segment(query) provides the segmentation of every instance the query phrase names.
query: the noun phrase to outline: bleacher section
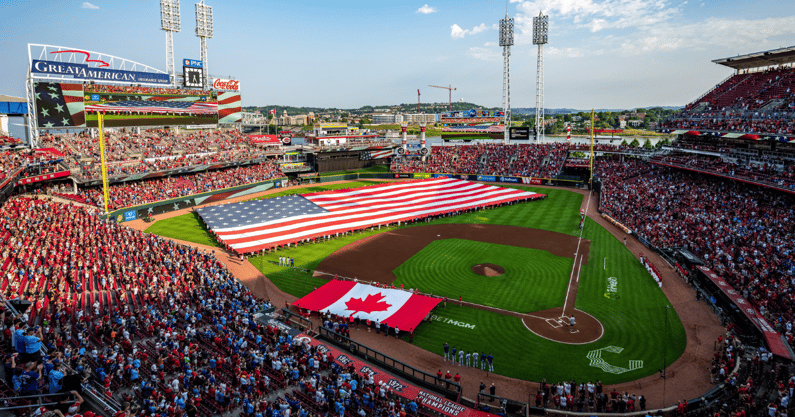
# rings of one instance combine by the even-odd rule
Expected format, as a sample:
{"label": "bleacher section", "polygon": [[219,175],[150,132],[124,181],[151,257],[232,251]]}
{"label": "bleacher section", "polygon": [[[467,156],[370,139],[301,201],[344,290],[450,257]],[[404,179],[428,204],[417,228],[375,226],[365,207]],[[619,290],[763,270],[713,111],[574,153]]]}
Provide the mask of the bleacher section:
{"label": "bleacher section", "polygon": [[[795,70],[793,66],[795,60],[788,51],[782,50],[712,61],[734,69],[736,73],[695,101],[687,105],[683,111],[662,122],[658,127],[659,130],[668,131],[684,130],[702,132],[715,132],[725,134],[748,134],[778,136],[795,136]],[[771,66],[773,62],[778,66]]]}
{"label": "bleacher section", "polygon": [[568,144],[513,144],[509,145],[497,144],[477,144],[458,146],[433,146],[430,153],[425,162],[416,159],[402,158],[394,158],[390,168],[391,172],[412,173],[416,172],[521,176],[541,178],[554,178],[560,173],[568,151]]}

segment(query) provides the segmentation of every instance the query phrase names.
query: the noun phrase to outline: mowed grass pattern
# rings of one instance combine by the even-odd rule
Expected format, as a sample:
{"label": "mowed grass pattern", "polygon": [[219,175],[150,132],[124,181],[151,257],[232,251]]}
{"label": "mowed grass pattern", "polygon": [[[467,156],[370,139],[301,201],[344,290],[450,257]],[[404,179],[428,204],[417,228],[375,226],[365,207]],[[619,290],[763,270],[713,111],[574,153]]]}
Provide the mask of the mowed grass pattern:
{"label": "mowed grass pattern", "polygon": [[[403,284],[405,288],[418,288],[423,292],[447,297],[455,301],[460,297],[469,302],[520,312],[531,312],[556,307],[563,304],[573,259],[555,256],[547,251],[459,239],[444,239],[432,242],[393,271],[397,278],[395,285]],[[489,263],[504,267],[505,272],[502,276],[488,277],[473,273],[471,266],[483,263]]]}
{"label": "mowed grass pattern", "polygon": [[530,228],[535,228],[573,235],[578,234],[579,212],[582,201],[582,195],[565,190],[555,189],[548,189],[520,186],[505,186],[505,188],[514,188],[548,195],[545,199],[495,208],[486,209],[457,216],[442,218],[426,224],[492,224],[518,226]]}
{"label": "mowed grass pattern", "polygon": [[201,221],[196,213],[189,213],[183,215],[177,216],[167,219],[157,221],[147,228],[145,232],[169,238],[177,239],[209,246],[220,247],[218,243]]}

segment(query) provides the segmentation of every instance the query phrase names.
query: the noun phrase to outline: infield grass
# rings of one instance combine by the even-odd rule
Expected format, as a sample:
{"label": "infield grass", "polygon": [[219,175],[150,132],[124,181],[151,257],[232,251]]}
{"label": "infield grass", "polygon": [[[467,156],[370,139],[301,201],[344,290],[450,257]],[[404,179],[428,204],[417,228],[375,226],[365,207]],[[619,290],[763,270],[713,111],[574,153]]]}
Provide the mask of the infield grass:
{"label": "infield grass", "polygon": [[[511,311],[527,313],[561,306],[564,301],[573,259],[552,255],[548,251],[459,239],[445,239],[432,242],[393,271],[397,278],[395,285],[403,284],[405,288],[418,288],[423,292],[446,297],[454,301],[460,297],[469,302],[495,307]],[[488,277],[473,273],[471,266],[488,263],[503,267],[505,271],[502,276]]]}

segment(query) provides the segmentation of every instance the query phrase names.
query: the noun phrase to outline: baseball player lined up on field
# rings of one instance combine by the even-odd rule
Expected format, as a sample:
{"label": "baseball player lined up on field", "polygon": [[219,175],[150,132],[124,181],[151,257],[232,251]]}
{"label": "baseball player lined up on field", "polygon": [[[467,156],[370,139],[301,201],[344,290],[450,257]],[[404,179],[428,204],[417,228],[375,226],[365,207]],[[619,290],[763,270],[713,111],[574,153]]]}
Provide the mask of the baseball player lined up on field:
{"label": "baseball player lined up on field", "polygon": [[452,349],[452,364],[456,365],[456,360],[457,350],[454,346]]}
{"label": "baseball player lined up on field", "polygon": [[443,347],[444,353],[444,359],[445,361],[449,359],[449,347],[448,343],[445,343]]}
{"label": "baseball player lined up on field", "polygon": [[463,349],[461,349],[458,354],[458,365],[460,366],[465,363],[464,362],[465,353]]}

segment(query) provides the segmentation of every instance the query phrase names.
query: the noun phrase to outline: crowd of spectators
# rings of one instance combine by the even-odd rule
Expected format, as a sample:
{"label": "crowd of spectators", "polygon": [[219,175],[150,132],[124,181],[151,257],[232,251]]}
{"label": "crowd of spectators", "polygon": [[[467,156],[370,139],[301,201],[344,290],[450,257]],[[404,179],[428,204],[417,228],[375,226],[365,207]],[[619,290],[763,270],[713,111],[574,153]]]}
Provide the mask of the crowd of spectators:
{"label": "crowd of spectators", "polygon": [[[402,399],[384,385],[375,384],[372,376],[362,376],[352,366],[339,366],[330,352],[294,338],[282,326],[260,325],[253,316],[270,305],[254,297],[211,252],[188,247],[102,219],[97,210],[46,200],[15,197],[0,207],[0,273],[3,277],[5,298],[29,300],[34,304],[21,315],[1,314],[0,351],[4,353],[6,377],[0,388],[5,396],[53,394],[57,405],[36,408],[37,415],[95,415],[86,409],[79,391],[88,386],[122,404],[117,417],[160,415],[177,416],[206,416],[235,413],[251,417],[302,417],[330,415],[371,417],[417,415],[418,403]],[[10,406],[29,405],[28,399],[16,399]]]}
{"label": "crowd of spectators", "polygon": [[765,185],[795,190],[795,165],[788,165],[782,169],[772,164],[765,163],[759,164],[733,162],[717,157],[709,157],[696,154],[677,154],[654,157],[651,161],[691,168],[733,177]]}
{"label": "crowd of spectators", "polygon": [[560,171],[567,156],[568,144],[538,144],[482,144],[458,146],[434,146],[424,162],[419,159],[407,157],[394,157],[390,168],[391,172],[411,173],[416,172],[498,175],[529,176],[543,178],[554,178]]}
{"label": "crowd of spectators", "polygon": [[[245,161],[262,158],[274,154],[252,142],[250,138],[236,129],[221,130],[208,132],[201,131],[178,134],[166,129],[155,129],[143,130],[139,133],[122,130],[108,130],[105,136],[105,156],[110,177],[149,173],[208,164]],[[44,135],[39,142],[41,147],[52,148],[63,154],[67,165],[73,170],[73,174],[84,180],[93,180],[101,178],[101,162],[99,140],[85,132],[76,134]]]}
{"label": "crowd of spectators", "polygon": [[618,160],[598,160],[597,175],[603,179],[601,201],[602,209],[656,247],[687,247],[706,262],[710,267],[737,289],[792,343],[793,339],[792,325],[795,319],[795,196],[735,181],[706,176],[630,159]]}
{"label": "crowd of spectators", "polygon": [[24,176],[55,172],[65,170],[58,162],[63,160],[63,156],[54,150],[48,149],[37,149],[33,150],[25,149],[7,151],[0,151],[0,182],[14,173],[19,172]]}
{"label": "crowd of spectators", "polygon": [[179,89],[156,87],[130,86],[95,84],[85,84],[83,90],[87,93],[117,93],[121,94],[172,95],[190,96],[203,95],[208,96],[212,95],[212,91],[198,90]]}
{"label": "crowd of spectators", "polygon": [[786,135],[795,134],[795,68],[778,68],[757,72],[739,73],[731,77],[701,98],[690,104],[680,113],[662,122],[659,128],[668,129],[708,130],[713,131],[764,134],[773,134]]}
{"label": "crowd of spectators", "polygon": [[[160,178],[114,184],[108,187],[109,200],[108,205],[109,210],[149,203],[242,185],[276,178],[280,178],[284,176],[276,162],[270,161],[257,164],[211,171],[206,171],[171,177]],[[104,207],[102,187],[80,189],[76,197],[98,207]]]}

